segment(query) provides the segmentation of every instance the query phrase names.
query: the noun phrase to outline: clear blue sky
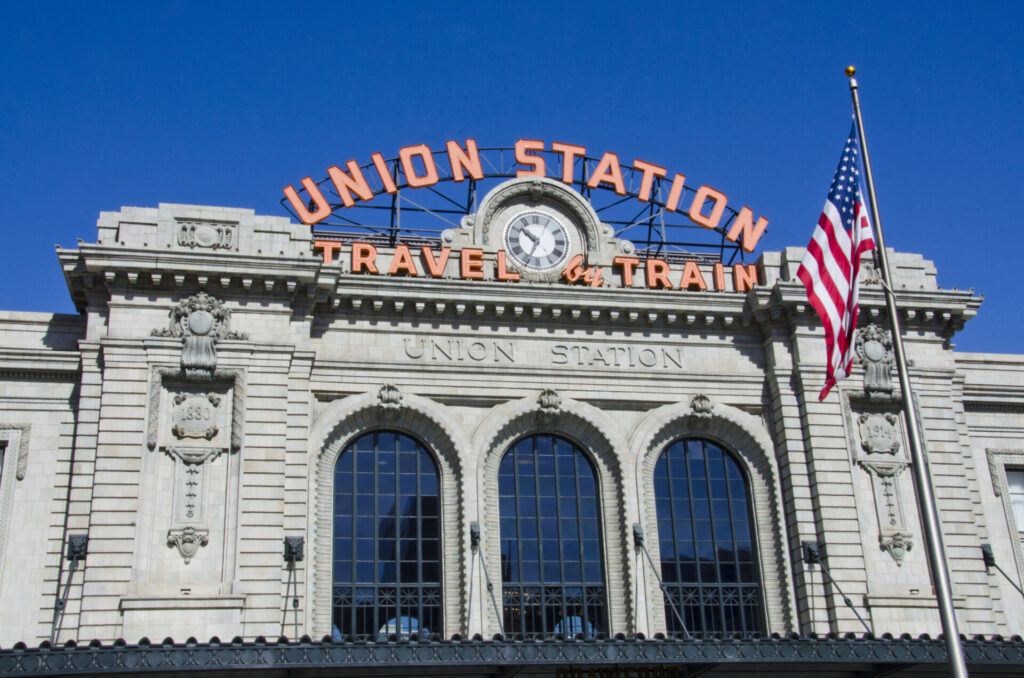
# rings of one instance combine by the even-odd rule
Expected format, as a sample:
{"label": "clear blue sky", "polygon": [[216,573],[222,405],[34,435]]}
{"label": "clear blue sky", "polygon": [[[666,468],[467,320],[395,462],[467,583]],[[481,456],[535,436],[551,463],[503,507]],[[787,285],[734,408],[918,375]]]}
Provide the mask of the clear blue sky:
{"label": "clear blue sky", "polygon": [[560,140],[664,165],[725,191],[733,204],[747,204],[772,221],[758,251],[807,244],[851,123],[845,64],[856,63],[882,216],[889,247],[922,253],[936,262],[942,287],[976,288],[986,298],[979,314],[955,340],[960,350],[1024,353],[1024,313],[1018,311],[1023,247],[1016,214],[1022,197],[1024,134],[1024,3],[655,3],[593,2],[578,6],[544,2],[488,3],[34,3],[5,1],[0,29],[0,226],[3,230],[0,309],[73,312],[52,246],[95,240],[98,211],[168,202],[236,206],[282,216],[281,187],[309,174],[322,179],[328,166],[379,151],[391,158],[402,145],[475,137],[482,146],[510,146],[517,138]]}

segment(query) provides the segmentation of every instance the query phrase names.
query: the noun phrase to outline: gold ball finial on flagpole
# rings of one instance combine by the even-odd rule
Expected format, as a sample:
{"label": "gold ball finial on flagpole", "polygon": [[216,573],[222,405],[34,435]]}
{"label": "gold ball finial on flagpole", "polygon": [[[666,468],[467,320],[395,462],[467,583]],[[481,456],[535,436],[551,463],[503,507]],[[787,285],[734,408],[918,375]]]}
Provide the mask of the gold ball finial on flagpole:
{"label": "gold ball finial on flagpole", "polygon": [[845,73],[847,77],[854,77],[856,70],[854,66],[852,65],[848,65],[845,69]]}

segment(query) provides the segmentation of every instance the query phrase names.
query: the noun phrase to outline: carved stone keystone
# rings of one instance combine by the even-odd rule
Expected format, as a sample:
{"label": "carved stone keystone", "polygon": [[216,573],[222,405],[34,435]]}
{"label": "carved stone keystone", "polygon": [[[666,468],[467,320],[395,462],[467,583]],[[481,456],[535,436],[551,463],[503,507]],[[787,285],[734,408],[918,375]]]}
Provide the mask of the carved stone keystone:
{"label": "carved stone keystone", "polygon": [[711,414],[713,407],[713,403],[707,395],[702,394],[698,394],[692,397],[690,405],[693,413],[699,416],[708,416]]}

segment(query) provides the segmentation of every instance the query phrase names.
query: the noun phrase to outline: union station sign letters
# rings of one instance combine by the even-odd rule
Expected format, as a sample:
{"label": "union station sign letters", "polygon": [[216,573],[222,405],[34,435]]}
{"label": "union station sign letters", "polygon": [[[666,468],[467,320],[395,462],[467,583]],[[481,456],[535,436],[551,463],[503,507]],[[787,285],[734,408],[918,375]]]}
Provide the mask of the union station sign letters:
{"label": "union station sign letters", "polygon": [[[346,242],[321,236],[313,242],[325,265],[345,262],[351,273],[397,276],[456,277],[466,280],[520,281],[522,271],[550,272],[569,284],[690,290],[745,291],[758,283],[754,265],[719,263],[701,267],[696,260],[675,260],[673,266],[664,258],[633,256],[632,248],[602,262],[589,261],[585,253],[572,251],[572,236],[556,214],[528,210],[519,212],[505,227],[504,248],[494,251],[464,244],[462,248],[422,246],[415,250],[401,243],[378,259],[378,242]],[[514,145],[515,180],[534,179],[570,186],[576,183],[583,192],[600,189],[648,203],[667,213],[683,213],[696,228],[717,231],[723,239],[751,253],[769,224],[745,205],[737,211],[727,206],[726,194],[705,184],[695,189],[685,186],[686,176],[678,172],[670,175],[667,168],[639,159],[625,166],[614,152],[604,152],[578,177],[574,176],[576,160],[587,159],[585,146],[520,138]],[[386,160],[380,152],[371,154],[371,162],[361,165],[354,160],[327,169],[328,178],[318,183],[308,176],[302,179],[300,190],[289,184],[282,190],[289,206],[303,223],[314,225],[383,193],[394,195],[408,188],[428,188],[443,180],[463,182],[510,174],[487,175],[482,154],[474,138],[461,143],[451,140],[436,155],[425,143],[401,148],[396,159]],[[632,180],[627,190],[624,169]],[[728,208],[732,216],[722,219]]]}

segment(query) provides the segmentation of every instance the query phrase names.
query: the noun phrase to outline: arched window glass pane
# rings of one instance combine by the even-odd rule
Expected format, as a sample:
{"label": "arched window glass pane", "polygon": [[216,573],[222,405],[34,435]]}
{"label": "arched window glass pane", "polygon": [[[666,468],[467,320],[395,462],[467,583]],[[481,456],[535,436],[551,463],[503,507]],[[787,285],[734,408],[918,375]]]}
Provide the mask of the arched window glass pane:
{"label": "arched window glass pane", "polygon": [[396,432],[379,431],[366,434],[349,444],[338,458],[335,470],[333,574],[333,636],[340,639],[349,636],[364,639],[393,635],[407,636],[413,633],[442,633],[440,517],[438,470],[432,455],[413,438]]}
{"label": "arched window glass pane", "polygon": [[662,576],[665,589],[665,614],[669,632],[677,636],[683,633],[681,615],[689,632],[755,633],[763,631],[761,587],[752,538],[752,525],[747,481],[737,462],[719,446],[707,440],[692,439],[678,441],[669,446],[658,459],[654,472],[654,482]]}
{"label": "arched window glass pane", "polygon": [[549,435],[537,435],[519,441],[503,456],[498,475],[504,630],[508,637],[522,639],[546,638],[557,634],[592,637],[607,631],[606,603],[597,484],[593,467],[581,450],[569,441]]}

